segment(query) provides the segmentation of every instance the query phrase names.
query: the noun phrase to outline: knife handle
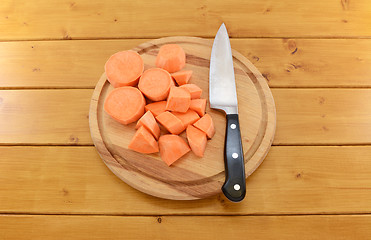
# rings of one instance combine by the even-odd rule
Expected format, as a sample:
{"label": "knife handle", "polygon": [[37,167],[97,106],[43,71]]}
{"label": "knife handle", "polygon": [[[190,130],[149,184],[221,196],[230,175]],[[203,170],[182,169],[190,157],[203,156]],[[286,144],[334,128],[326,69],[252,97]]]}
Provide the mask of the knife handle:
{"label": "knife handle", "polygon": [[234,202],[238,202],[244,199],[246,192],[246,185],[245,170],[243,154],[243,150],[241,140],[240,128],[239,123],[238,114],[227,114],[226,116],[227,120],[224,155],[226,175],[224,185],[222,186],[222,190],[225,196],[230,200]]}

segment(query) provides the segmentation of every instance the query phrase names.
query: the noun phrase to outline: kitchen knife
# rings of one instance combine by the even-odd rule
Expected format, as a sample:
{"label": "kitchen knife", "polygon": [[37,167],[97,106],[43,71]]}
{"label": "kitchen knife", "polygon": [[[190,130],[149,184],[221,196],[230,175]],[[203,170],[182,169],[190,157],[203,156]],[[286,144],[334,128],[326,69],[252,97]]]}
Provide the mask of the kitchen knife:
{"label": "kitchen knife", "polygon": [[225,167],[225,182],[222,187],[222,190],[225,196],[230,200],[234,202],[238,202],[244,199],[246,192],[245,169],[238,114],[238,107],[234,71],[231,48],[229,38],[224,22],[220,27],[215,37],[212,49],[210,63],[209,86],[209,93],[210,107],[216,109],[223,110],[226,114],[227,123],[226,127],[224,155]]}

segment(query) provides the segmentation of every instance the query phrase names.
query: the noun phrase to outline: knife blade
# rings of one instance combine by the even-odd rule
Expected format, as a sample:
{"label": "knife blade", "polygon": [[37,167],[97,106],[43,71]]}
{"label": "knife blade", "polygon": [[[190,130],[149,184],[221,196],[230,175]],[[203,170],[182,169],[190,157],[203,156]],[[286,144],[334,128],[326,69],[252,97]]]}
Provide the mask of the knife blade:
{"label": "knife blade", "polygon": [[225,171],[226,175],[222,190],[225,196],[230,200],[234,202],[238,202],[244,199],[246,192],[246,185],[245,170],[242,145],[241,140],[240,127],[238,115],[238,105],[235,80],[232,53],[228,33],[224,23],[220,27],[215,37],[212,49],[210,61],[209,86],[209,93],[210,107],[224,111],[226,115],[227,124],[226,127],[224,153]]}

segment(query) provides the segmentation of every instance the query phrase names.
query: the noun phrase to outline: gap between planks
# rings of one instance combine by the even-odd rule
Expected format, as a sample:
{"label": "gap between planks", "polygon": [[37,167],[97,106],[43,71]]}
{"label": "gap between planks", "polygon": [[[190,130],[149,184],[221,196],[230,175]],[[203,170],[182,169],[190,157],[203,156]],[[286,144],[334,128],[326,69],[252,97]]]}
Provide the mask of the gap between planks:
{"label": "gap between planks", "polygon": [[286,214],[288,213],[282,214],[237,214],[211,214],[213,213],[207,214],[163,214],[159,215],[147,214],[126,214],[122,213],[114,214],[89,213],[52,213],[34,212],[30,213],[26,212],[0,212],[0,216],[70,216],[75,217],[82,216],[96,216],[119,217],[160,217],[164,216],[175,217],[201,217],[216,216],[225,217],[232,216],[230,217],[237,216],[262,217],[271,216],[283,217],[318,216],[371,216],[371,212],[365,212],[343,213],[342,212],[336,213],[304,213]]}
{"label": "gap between planks", "polygon": [[[295,89],[300,89],[304,90],[308,89],[323,90],[344,89],[371,89],[371,85],[359,86],[343,86],[339,85],[337,86],[322,87],[320,86],[302,86],[298,87],[294,86],[280,86],[270,87],[270,89],[284,89],[282,90],[288,89],[286,90]],[[68,87],[63,86],[59,87],[47,87],[43,86],[37,87],[31,86],[33,87],[0,87],[0,90],[52,90],[78,90],[95,89],[95,87],[88,86],[78,87],[72,87],[74,86]]]}
{"label": "gap between planks", "polygon": [[[46,38],[14,39],[0,40],[0,43],[13,42],[22,42],[33,41],[37,42],[50,41],[86,41],[109,40],[136,40],[140,39],[147,40],[156,39],[166,37],[173,37],[173,35],[165,35],[161,37],[155,36],[126,37],[124,38],[120,37],[116,38],[112,37],[106,38],[74,38],[70,39],[56,38]],[[334,37],[329,36],[325,37],[317,36],[310,37],[290,36],[277,36],[273,37],[265,36],[252,36],[250,37],[228,37],[231,39],[371,39],[371,36],[332,36]],[[200,36],[196,35],[191,37],[196,37],[208,39],[214,39],[214,36]]]}
{"label": "gap between planks", "polygon": [[[70,143],[62,144],[56,144],[52,143],[48,144],[43,143],[37,144],[39,143],[0,143],[0,147],[10,147],[14,146],[14,147],[18,146],[27,147],[35,147],[33,146],[42,147],[90,147],[94,147],[94,144],[68,144]],[[273,144],[270,146],[283,147],[363,147],[361,146],[367,147],[371,146],[371,144],[366,144],[368,143],[362,144],[363,143],[357,144],[323,144],[319,143],[311,144],[310,143],[306,144],[286,144],[282,143],[284,144]]]}

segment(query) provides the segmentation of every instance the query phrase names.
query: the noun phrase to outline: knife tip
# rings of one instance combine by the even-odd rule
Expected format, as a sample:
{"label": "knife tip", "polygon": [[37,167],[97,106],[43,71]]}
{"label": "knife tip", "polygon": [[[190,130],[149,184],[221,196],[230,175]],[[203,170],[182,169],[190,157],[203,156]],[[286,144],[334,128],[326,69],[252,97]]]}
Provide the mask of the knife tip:
{"label": "knife tip", "polygon": [[218,31],[228,32],[227,31],[227,30],[224,22],[223,22],[220,27]]}

